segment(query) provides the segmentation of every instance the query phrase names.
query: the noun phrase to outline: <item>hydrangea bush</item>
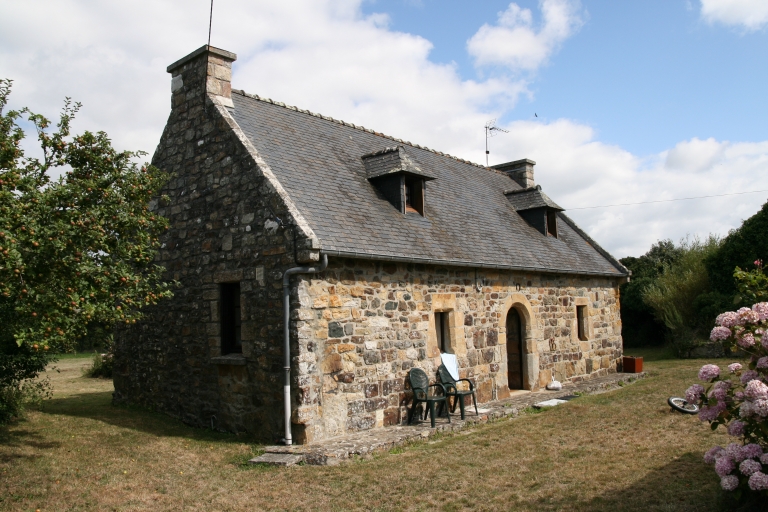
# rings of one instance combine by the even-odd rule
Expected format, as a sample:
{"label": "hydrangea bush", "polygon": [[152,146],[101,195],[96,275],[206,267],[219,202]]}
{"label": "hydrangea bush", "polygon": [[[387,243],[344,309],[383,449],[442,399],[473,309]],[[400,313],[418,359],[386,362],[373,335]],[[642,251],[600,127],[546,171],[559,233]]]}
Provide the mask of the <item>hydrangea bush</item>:
{"label": "hydrangea bush", "polygon": [[732,350],[744,352],[750,358],[747,367],[739,363],[731,363],[725,370],[714,364],[703,365],[697,377],[706,384],[693,384],[686,392],[685,400],[700,405],[699,419],[710,423],[713,430],[723,425],[730,435],[739,440],[724,447],[716,446],[707,452],[704,458],[705,462],[712,464],[721,481],[722,488],[727,491],[768,494],[768,406],[768,336],[764,335],[768,327],[768,302],[760,302],[750,307],[719,315],[710,336],[713,341],[720,341]]}

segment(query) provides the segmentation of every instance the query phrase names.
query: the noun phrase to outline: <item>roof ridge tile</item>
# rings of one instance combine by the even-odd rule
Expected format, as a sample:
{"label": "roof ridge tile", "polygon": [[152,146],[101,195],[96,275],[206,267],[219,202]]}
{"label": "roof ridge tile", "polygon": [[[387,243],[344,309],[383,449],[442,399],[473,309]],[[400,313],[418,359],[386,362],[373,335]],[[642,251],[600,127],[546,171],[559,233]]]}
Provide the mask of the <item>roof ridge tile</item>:
{"label": "roof ridge tile", "polygon": [[270,98],[262,97],[256,94],[248,93],[241,89],[232,89],[232,93],[236,93],[249,98],[268,103],[329,121],[379,136],[390,139],[401,144],[405,144],[415,148],[427,151],[437,155],[449,158],[496,174],[505,175],[507,174],[491,167],[487,167],[477,163],[433,149],[406,141],[362,126],[336,119],[317,113],[281,102],[276,101]]}

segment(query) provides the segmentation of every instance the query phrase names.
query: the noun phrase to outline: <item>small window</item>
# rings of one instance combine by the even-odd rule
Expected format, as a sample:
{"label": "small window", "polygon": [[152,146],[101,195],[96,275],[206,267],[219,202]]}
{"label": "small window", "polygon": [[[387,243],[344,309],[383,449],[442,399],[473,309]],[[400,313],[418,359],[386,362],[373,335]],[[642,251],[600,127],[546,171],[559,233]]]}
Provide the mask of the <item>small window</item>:
{"label": "small window", "polygon": [[221,322],[221,354],[242,353],[241,332],[241,315],[240,292],[240,282],[236,283],[222,283],[220,286],[221,310],[220,320]]}
{"label": "small window", "polygon": [[557,237],[557,212],[553,210],[547,210],[547,232],[549,236]]}
{"label": "small window", "polygon": [[435,327],[437,338],[437,345],[442,353],[453,353],[450,340],[449,319],[449,312],[435,312]]}
{"label": "small window", "polygon": [[417,213],[423,216],[424,214],[424,199],[423,188],[424,180],[418,179],[413,179],[411,180],[405,179],[405,209],[406,213]]}
{"label": "small window", "polygon": [[587,306],[583,305],[577,305],[576,308],[578,331],[578,339],[584,341],[588,340],[587,331]]}

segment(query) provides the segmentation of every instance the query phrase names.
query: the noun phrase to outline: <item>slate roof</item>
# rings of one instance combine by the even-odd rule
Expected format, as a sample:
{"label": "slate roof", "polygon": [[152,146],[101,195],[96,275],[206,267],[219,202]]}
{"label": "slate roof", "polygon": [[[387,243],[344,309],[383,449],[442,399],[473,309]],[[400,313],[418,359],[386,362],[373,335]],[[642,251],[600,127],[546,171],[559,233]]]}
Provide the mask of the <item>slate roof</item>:
{"label": "slate roof", "polygon": [[[232,115],[312,228],[326,253],[346,255],[356,254],[422,262],[515,268],[543,271],[623,276],[629,272],[562,214],[557,238],[544,236],[522,219],[505,195],[505,191],[521,189],[517,183],[501,172],[356,126],[234,90]],[[426,215],[400,213],[370,184],[362,156],[394,147],[396,142],[402,148],[409,161],[425,174],[436,179],[426,182]]]}
{"label": "slate roof", "polygon": [[516,211],[522,211],[537,208],[548,207],[560,211],[565,210],[552,201],[546,194],[541,191],[541,185],[524,189],[512,190],[506,191],[505,194],[510,202],[514,207]]}

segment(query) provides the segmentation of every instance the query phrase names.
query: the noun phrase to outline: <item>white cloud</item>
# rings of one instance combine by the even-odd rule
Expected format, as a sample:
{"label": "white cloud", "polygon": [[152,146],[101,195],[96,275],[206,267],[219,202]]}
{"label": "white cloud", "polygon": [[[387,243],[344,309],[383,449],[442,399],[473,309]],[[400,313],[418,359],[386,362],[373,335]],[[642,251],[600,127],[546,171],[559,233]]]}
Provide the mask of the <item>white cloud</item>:
{"label": "white cloud", "polygon": [[511,3],[506,11],[499,13],[496,25],[484,24],[467,43],[468,50],[479,66],[498,65],[504,66],[516,71],[533,71],[545,63],[551,54],[583,24],[579,0],[540,0],[543,22],[538,31],[533,24],[533,16],[531,11],[520,7],[515,3]]}
{"label": "white cloud", "polygon": [[[484,122],[512,111],[517,95],[526,92],[524,82],[503,78],[464,81],[453,66],[430,62],[431,43],[421,37],[389,30],[386,15],[362,16],[359,0],[250,1],[222,0],[215,3],[212,44],[238,53],[233,86],[358,124],[478,162],[484,161]],[[0,0],[0,76],[14,77],[13,106],[25,105],[54,119],[66,95],[85,103],[75,129],[106,130],[120,148],[154,151],[170,108],[170,79],[165,67],[200,46],[207,38],[209,0],[109,2],[78,0],[41,0],[11,3]],[[589,234],[618,256],[643,253],[659,238],[679,239],[687,234],[725,233],[758,210],[766,194],[593,210],[574,210],[578,207],[756,190],[768,168],[768,142],[747,143],[689,139],[660,154],[642,157],[596,140],[592,127],[562,119],[549,122],[515,122],[505,126],[511,132],[492,139],[491,164],[527,157],[537,161],[536,180]],[[562,2],[542,2],[544,26],[535,32],[530,11],[509,7],[496,26],[528,28],[538,41],[545,40],[543,59],[574,29],[572,10],[562,10]]]}
{"label": "white cloud", "polygon": [[701,0],[701,15],[703,19],[710,23],[720,23],[733,26],[740,26],[749,31],[754,31],[760,29],[768,24],[768,1],[764,0]]}

